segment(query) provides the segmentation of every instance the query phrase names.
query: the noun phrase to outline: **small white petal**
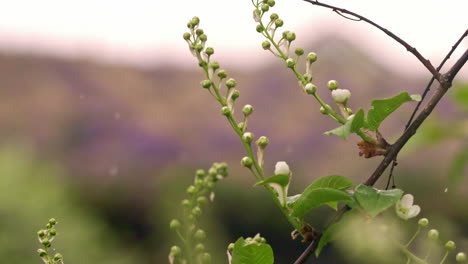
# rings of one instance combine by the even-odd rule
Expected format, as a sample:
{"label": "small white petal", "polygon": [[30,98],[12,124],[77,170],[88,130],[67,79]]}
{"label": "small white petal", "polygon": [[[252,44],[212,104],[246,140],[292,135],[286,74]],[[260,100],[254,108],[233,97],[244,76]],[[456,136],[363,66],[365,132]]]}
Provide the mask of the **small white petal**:
{"label": "small white petal", "polygon": [[416,216],[420,213],[421,209],[418,205],[415,205],[411,207],[408,213],[408,218],[412,218]]}
{"label": "small white petal", "polygon": [[402,219],[406,220],[408,219],[408,215],[405,213],[404,213],[397,208],[399,207],[396,207],[396,212],[397,216],[401,218]]}
{"label": "small white petal", "polygon": [[409,194],[405,194],[402,198],[399,203],[400,203],[402,207],[409,208],[413,205],[414,198],[413,195]]}
{"label": "small white petal", "polygon": [[349,90],[345,89],[336,89],[331,92],[333,98],[336,103],[346,103],[346,101],[350,98],[351,94]]}
{"label": "small white petal", "polygon": [[275,175],[288,175],[290,174],[290,170],[288,164],[284,161],[280,161],[276,163],[275,168],[275,172],[274,170]]}

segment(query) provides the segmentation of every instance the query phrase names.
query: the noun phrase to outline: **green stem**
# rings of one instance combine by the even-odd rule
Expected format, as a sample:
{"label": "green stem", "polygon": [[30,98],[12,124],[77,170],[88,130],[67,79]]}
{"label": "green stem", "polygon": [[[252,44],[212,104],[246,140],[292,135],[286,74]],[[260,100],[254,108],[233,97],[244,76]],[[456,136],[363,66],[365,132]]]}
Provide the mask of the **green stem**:
{"label": "green stem", "polygon": [[415,239],[419,234],[421,230],[421,228],[418,224],[418,228],[417,230],[413,236],[408,242],[405,246],[407,249],[409,246]]}
{"label": "green stem", "polygon": [[416,263],[423,264],[428,264],[427,261],[416,256],[405,247],[405,246],[398,244],[399,249],[407,256],[407,258],[412,260]]}
{"label": "green stem", "polygon": [[448,252],[447,250],[443,258],[440,263],[441,264],[443,264],[447,258],[449,254],[449,250]]}

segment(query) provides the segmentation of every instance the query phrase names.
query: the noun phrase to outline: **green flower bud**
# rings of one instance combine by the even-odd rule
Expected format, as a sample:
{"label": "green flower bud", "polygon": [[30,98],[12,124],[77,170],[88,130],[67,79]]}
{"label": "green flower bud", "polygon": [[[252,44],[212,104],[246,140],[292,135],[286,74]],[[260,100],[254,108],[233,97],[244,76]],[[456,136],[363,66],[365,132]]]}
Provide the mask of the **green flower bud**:
{"label": "green flower bud", "polygon": [[288,58],[286,61],[286,66],[289,68],[294,68],[295,64],[295,62],[292,58]]}
{"label": "green flower bud", "polygon": [[312,52],[310,52],[307,56],[307,61],[311,63],[315,62],[317,60],[317,56],[316,53]]}
{"label": "green flower bud", "polygon": [[269,50],[271,47],[271,43],[269,41],[266,41],[262,42],[262,48],[265,50]]}
{"label": "green flower bud", "polygon": [[232,78],[226,81],[226,85],[228,89],[234,88],[237,84],[237,82],[233,79]]}
{"label": "green flower bud", "polygon": [[320,107],[320,112],[323,114],[327,114],[328,112],[324,107]]}
{"label": "green flower bud", "polygon": [[203,253],[201,257],[202,263],[206,264],[211,263],[211,256],[210,254],[205,252],[206,253]]}
{"label": "green flower bud", "polygon": [[242,131],[244,130],[245,123],[243,122],[239,122],[238,124],[238,128]]}
{"label": "green flower bud", "polygon": [[220,68],[220,66],[218,62],[212,62],[210,65],[210,67],[214,70],[216,70]]}
{"label": "green flower bud", "polygon": [[295,40],[296,38],[296,34],[293,32],[288,32],[285,37],[287,41],[291,42]]}
{"label": "green flower bud", "polygon": [[207,199],[205,196],[201,196],[197,198],[197,200],[198,204],[202,205],[202,206],[206,204],[208,200]]}
{"label": "green flower bud", "polygon": [[273,0],[268,0],[267,3],[270,7],[273,7],[275,5],[275,1]]}
{"label": "green flower bud", "polygon": [[192,185],[188,187],[186,191],[187,193],[191,195],[195,193],[196,191],[196,187]]}
{"label": "green flower bud", "polygon": [[47,229],[49,229],[53,226],[49,223],[47,223],[46,226]]}
{"label": "green flower bud", "polygon": [[261,4],[261,9],[263,12],[267,12],[269,10],[270,6],[267,4],[263,4],[262,6]]}
{"label": "green flower bud", "polygon": [[465,262],[467,259],[467,257],[465,253],[463,252],[459,252],[456,256],[456,261],[459,262]]}
{"label": "green flower bud", "polygon": [[205,175],[205,171],[202,169],[200,169],[196,171],[196,177],[199,178],[204,178],[206,174]]}
{"label": "green flower bud", "polygon": [[283,26],[284,25],[284,21],[281,19],[277,19],[275,22],[275,26],[278,28]]}
{"label": "green flower bud", "polygon": [[195,26],[199,25],[200,21],[201,20],[197,17],[195,16],[191,19],[190,23],[194,26]]}
{"label": "green flower bud", "polygon": [[230,116],[231,114],[231,110],[226,106],[224,106],[223,108],[222,106],[221,113],[226,116]]}
{"label": "green flower bud", "polygon": [[213,189],[215,185],[214,182],[208,182],[206,185],[207,188],[209,189]]}
{"label": "green flower bud", "polygon": [[191,36],[191,34],[187,32],[183,34],[184,41],[185,40],[189,40]]}
{"label": "green flower bud", "polygon": [[195,33],[196,33],[197,36],[200,36],[205,32],[201,29],[197,29]]}
{"label": "green flower bud", "polygon": [[434,229],[430,229],[432,230],[429,230],[428,234],[428,238],[432,240],[437,240],[439,236],[439,234],[438,230]]}
{"label": "green flower bud", "polygon": [[242,139],[245,143],[250,144],[253,140],[254,138],[254,134],[250,132],[246,132],[242,135]]}
{"label": "green flower bud", "polygon": [[203,34],[199,36],[199,39],[203,42],[207,41],[207,35]]}
{"label": "green flower bud", "polygon": [[206,89],[208,89],[212,86],[212,82],[209,80],[204,80],[200,82],[201,86]]}
{"label": "green flower bud", "polygon": [[187,208],[191,206],[191,204],[189,200],[185,199],[184,200],[183,199],[181,203],[182,205],[183,206]]}
{"label": "green flower bud", "polygon": [[275,20],[279,18],[279,15],[277,13],[273,13],[270,15],[270,19],[273,20]]}
{"label": "green flower bud", "polygon": [[171,220],[170,224],[170,228],[171,230],[175,230],[179,229],[181,225],[179,221],[176,219],[172,219],[174,220]]}
{"label": "green flower bud", "polygon": [[177,256],[181,254],[182,250],[181,251],[180,247],[176,246],[172,246],[170,250],[170,255],[175,256]]}
{"label": "green flower bud", "polygon": [[261,136],[256,142],[257,146],[258,146],[263,149],[269,144],[269,139],[267,137],[263,136]]}
{"label": "green flower bud", "polygon": [[37,252],[38,253],[40,257],[44,257],[47,256],[47,252],[43,249],[38,249]]}
{"label": "green flower bud", "polygon": [[195,246],[195,250],[199,252],[202,251],[206,250],[205,249],[205,248],[204,244],[200,243],[199,243]]}
{"label": "green flower bud", "polygon": [[339,87],[339,83],[335,80],[330,80],[327,85],[329,90],[332,90],[330,91],[337,89]]}
{"label": "green flower bud", "polygon": [[234,243],[230,243],[228,246],[228,250],[232,252],[234,250],[235,246],[235,244]]}
{"label": "green flower bud", "polygon": [[256,31],[259,33],[263,32],[265,29],[263,25],[260,24],[256,26]]}
{"label": "green flower bud", "polygon": [[57,222],[55,218],[51,218],[50,220],[49,218],[49,223],[52,227],[53,226],[57,224]]}
{"label": "green flower bud", "polygon": [[206,238],[206,234],[205,231],[201,230],[203,229],[199,229],[195,232],[194,236],[196,239],[201,240],[205,239]]}
{"label": "green flower bud", "polygon": [[231,100],[235,100],[240,96],[240,92],[239,91],[235,89],[232,94],[231,98],[233,99]]}
{"label": "green flower bud", "polygon": [[418,225],[422,227],[427,227],[429,223],[429,220],[426,218],[422,218],[418,221]]}
{"label": "green flower bud", "polygon": [[49,230],[49,234],[52,236],[54,236],[58,233],[56,233],[56,229],[52,228]]}
{"label": "green flower bud", "polygon": [[205,61],[201,61],[200,60],[199,65],[201,68],[206,68],[207,66],[207,62]]}
{"label": "green flower bud", "polygon": [[202,213],[202,211],[200,207],[197,206],[192,209],[192,214],[197,217],[199,217]]}
{"label": "green flower bud", "polygon": [[444,246],[447,251],[451,251],[455,250],[456,246],[455,242],[451,241],[447,241]]}
{"label": "green flower bud", "polygon": [[296,48],[295,50],[295,54],[298,56],[300,56],[304,54],[304,49],[300,48]]}
{"label": "green flower bud", "polygon": [[194,47],[194,48],[197,52],[201,52],[203,49],[203,45],[201,44],[196,44]]}
{"label": "green flower bud", "polygon": [[244,114],[244,115],[248,116],[253,113],[254,109],[251,105],[248,104],[244,106],[242,110],[242,111]]}
{"label": "green flower bud", "polygon": [[208,47],[205,49],[205,53],[209,56],[213,55],[214,53],[214,48],[210,47]]}
{"label": "green flower bud", "polygon": [[244,157],[243,159],[242,157],[241,164],[243,166],[249,168],[253,165],[253,160],[249,157]]}
{"label": "green flower bud", "polygon": [[218,171],[214,168],[210,168],[208,172],[208,174],[212,177],[216,176],[217,172]]}
{"label": "green flower bud", "polygon": [[41,230],[37,232],[38,236],[41,238],[42,238],[46,235],[46,231],[45,230]]}
{"label": "green flower bud", "polygon": [[311,83],[307,83],[305,87],[304,86],[304,90],[305,90],[307,94],[315,94],[317,90],[317,87]]}
{"label": "green flower bud", "polygon": [[43,238],[41,241],[42,244],[47,247],[50,247],[50,242],[48,238]]}
{"label": "green flower bud", "polygon": [[56,253],[54,256],[53,260],[56,261],[62,260],[63,258],[63,257],[60,253]]}
{"label": "green flower bud", "polygon": [[227,76],[227,72],[224,70],[220,70],[218,73],[218,77],[222,79],[226,78]]}

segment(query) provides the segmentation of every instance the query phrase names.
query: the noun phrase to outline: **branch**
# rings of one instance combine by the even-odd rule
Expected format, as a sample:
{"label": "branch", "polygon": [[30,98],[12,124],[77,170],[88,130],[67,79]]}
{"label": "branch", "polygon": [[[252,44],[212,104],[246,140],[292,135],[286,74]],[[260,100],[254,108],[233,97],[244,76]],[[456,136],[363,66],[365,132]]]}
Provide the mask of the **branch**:
{"label": "branch", "polygon": [[439,86],[425,108],[421,112],[416,118],[412,124],[407,128],[403,134],[390,148],[387,154],[374,172],[368,179],[364,184],[372,186],[380,177],[385,170],[398,154],[399,152],[411,137],[415,134],[417,130],[424,121],[430,114],[443,96],[452,85],[452,81],[456,75],[466,62],[468,59],[468,48],[461,57],[457,61],[452,67],[449,71],[441,76],[441,82]]}
{"label": "branch", "polygon": [[308,258],[315,250],[317,246],[321,236],[319,236],[313,240],[306,249],[299,257],[294,263],[295,264],[301,264],[305,262]]}
{"label": "branch", "polygon": [[[303,0],[311,4],[331,9],[335,12],[348,19],[356,21],[364,21],[379,29],[406,48],[406,50],[413,54],[431,73],[436,80],[440,81],[441,75],[438,70],[435,69],[431,62],[421,55],[415,48],[410,45],[405,41],[390,31],[367,18],[351,11],[345,9],[330,5],[319,2],[316,0]],[[343,15],[343,14],[347,14],[352,16],[356,18],[355,20],[351,18]]]}

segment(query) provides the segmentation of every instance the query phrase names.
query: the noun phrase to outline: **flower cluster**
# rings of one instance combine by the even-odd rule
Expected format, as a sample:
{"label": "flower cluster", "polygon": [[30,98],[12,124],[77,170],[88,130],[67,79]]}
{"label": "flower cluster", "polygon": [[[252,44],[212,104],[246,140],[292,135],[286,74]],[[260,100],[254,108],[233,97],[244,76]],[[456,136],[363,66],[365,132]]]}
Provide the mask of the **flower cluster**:
{"label": "flower cluster", "polygon": [[195,263],[194,260],[203,264],[211,262],[211,255],[206,252],[204,244],[202,242],[206,237],[205,230],[196,227],[197,221],[201,215],[203,207],[207,204],[208,200],[214,200],[214,194],[213,190],[215,186],[216,182],[224,178],[228,175],[227,170],[228,167],[226,163],[214,163],[208,171],[201,170],[197,170],[195,176],[194,183],[187,188],[187,192],[189,199],[182,200],[183,212],[183,219],[182,223],[177,219],[173,219],[170,223],[170,229],[175,231],[184,243],[184,249],[176,245],[172,246],[169,255],[169,261],[171,264],[176,263]]}
{"label": "flower cluster", "polygon": [[46,264],[63,264],[63,256],[59,253],[55,253],[52,258],[52,250],[55,251],[55,249],[51,249],[52,245],[51,243],[55,238],[57,234],[55,227],[57,221],[52,217],[48,222],[45,229],[42,229],[37,232],[39,242],[43,245],[43,248],[37,250],[38,253],[42,260]]}

